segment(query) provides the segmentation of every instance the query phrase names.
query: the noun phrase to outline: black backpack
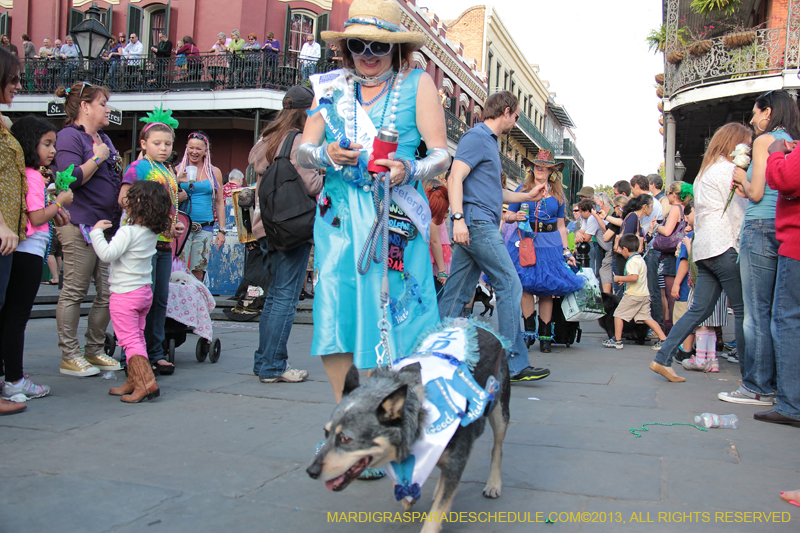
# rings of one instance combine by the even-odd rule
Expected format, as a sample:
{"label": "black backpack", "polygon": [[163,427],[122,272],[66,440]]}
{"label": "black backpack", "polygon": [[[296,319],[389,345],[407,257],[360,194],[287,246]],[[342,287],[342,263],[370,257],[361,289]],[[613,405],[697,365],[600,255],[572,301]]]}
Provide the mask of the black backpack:
{"label": "black backpack", "polygon": [[309,196],[300,176],[290,160],[294,138],[302,132],[294,131],[287,136],[280,151],[272,164],[268,166],[262,175],[258,189],[258,196],[262,223],[269,243],[277,249],[282,250],[292,249],[313,238],[313,230],[316,208],[316,201]]}

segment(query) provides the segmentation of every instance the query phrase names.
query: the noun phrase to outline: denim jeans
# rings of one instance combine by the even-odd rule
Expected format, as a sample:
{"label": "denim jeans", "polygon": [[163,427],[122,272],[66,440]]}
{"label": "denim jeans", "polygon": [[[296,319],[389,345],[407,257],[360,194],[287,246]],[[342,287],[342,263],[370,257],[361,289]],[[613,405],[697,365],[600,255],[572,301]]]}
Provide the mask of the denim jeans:
{"label": "denim jeans", "polygon": [[509,353],[509,362],[510,374],[514,376],[529,366],[528,355],[521,328],[521,308],[522,286],[498,228],[492,222],[480,220],[472,220],[469,229],[469,247],[454,243],[450,274],[439,302],[439,313],[441,318],[460,316],[464,305],[469,302],[474,293],[482,270],[489,276],[496,292],[499,333],[512,343]]}
{"label": "denim jeans", "polygon": [[169,281],[172,270],[172,251],[157,251],[151,260],[152,268],[152,285],[153,297],[152,304],[146,318],[145,336],[149,361],[154,362],[165,359],[164,347],[166,311],[169,294]]}
{"label": "denim jeans", "polygon": [[313,75],[316,71],[317,63],[316,61],[311,61],[307,62],[302,62],[301,70],[302,76],[302,82],[305,83],[305,82],[312,73]]}
{"label": "denim jeans", "polygon": [[778,259],[774,301],[772,309],[772,330],[776,368],[776,412],[800,421],[800,357],[796,348],[800,345],[800,295],[800,285],[797,280],[800,275],[800,262],[781,255]]}
{"label": "denim jeans", "polygon": [[6,289],[8,285],[11,273],[13,253],[5,256],[0,256],[0,310],[2,309],[5,299]]}
{"label": "denim jeans", "polygon": [[746,351],[738,350],[740,362],[742,367],[743,387],[750,392],[761,395],[773,394],[776,388],[775,359],[771,327],[779,244],[776,238],[774,219],[746,220],[742,229],[739,258],[744,304],[744,334],[746,345]]}
{"label": "denim jeans", "polygon": [[746,347],[743,332],[743,317],[744,309],[740,271],[737,262],[738,255],[732,247],[719,256],[697,261],[698,275],[691,306],[679,321],[674,325],[655,358],[655,362],[669,367],[682,342],[707,318],[712,314],[723,289],[725,290],[735,315],[735,336],[738,349],[744,351]]}
{"label": "denim jeans", "polygon": [[304,243],[294,249],[282,251],[269,249],[267,238],[263,237],[258,240],[263,254],[263,264],[266,277],[271,280],[266,296],[259,324],[259,345],[254,355],[254,365],[253,370],[261,379],[278,377],[285,371],[288,358],[287,344],[296,312],[296,308],[305,275],[311,249],[311,243]]}
{"label": "denim jeans", "polygon": [[659,279],[658,272],[661,252],[651,249],[646,252],[644,257],[647,268],[647,283],[650,296],[650,310],[652,319],[663,329],[663,304],[660,296],[661,292],[659,285]]}

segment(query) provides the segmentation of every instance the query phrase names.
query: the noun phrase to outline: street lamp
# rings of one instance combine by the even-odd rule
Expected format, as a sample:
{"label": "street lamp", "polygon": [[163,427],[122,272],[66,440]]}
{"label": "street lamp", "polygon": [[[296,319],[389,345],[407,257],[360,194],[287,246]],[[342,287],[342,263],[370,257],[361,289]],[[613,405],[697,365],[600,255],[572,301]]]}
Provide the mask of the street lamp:
{"label": "street lamp", "polygon": [[676,151],[675,158],[674,177],[675,181],[681,181],[686,171],[686,167],[681,160],[679,151]]}
{"label": "street lamp", "polygon": [[87,11],[84,20],[71,30],[71,34],[79,49],[82,56],[88,59],[96,59],[100,57],[103,50],[112,36],[100,22],[100,11],[95,1]]}

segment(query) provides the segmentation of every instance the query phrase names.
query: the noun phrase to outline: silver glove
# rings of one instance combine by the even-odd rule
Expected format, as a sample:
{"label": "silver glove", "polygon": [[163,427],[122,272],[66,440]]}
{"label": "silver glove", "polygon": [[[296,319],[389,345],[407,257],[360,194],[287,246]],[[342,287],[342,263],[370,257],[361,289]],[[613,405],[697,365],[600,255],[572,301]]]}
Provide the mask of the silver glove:
{"label": "silver glove", "polygon": [[415,161],[413,174],[410,180],[425,180],[433,178],[446,172],[449,168],[451,157],[448,151],[443,148],[428,149],[426,157],[420,160]]}
{"label": "silver glove", "polygon": [[335,164],[327,150],[327,144],[323,144],[318,146],[311,142],[305,142],[299,146],[296,154],[297,162],[301,167],[309,169],[318,169],[332,167],[337,170],[343,168],[339,165]]}

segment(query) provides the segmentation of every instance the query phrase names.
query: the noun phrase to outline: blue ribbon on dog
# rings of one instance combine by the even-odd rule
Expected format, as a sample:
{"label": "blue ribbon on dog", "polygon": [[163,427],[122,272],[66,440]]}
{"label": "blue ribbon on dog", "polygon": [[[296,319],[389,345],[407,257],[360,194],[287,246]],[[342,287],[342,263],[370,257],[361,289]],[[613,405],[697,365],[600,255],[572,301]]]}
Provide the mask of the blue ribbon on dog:
{"label": "blue ribbon on dog", "polygon": [[398,501],[408,496],[412,497],[415,500],[419,500],[421,496],[420,486],[418,483],[414,483],[410,486],[395,485],[395,497]]}

